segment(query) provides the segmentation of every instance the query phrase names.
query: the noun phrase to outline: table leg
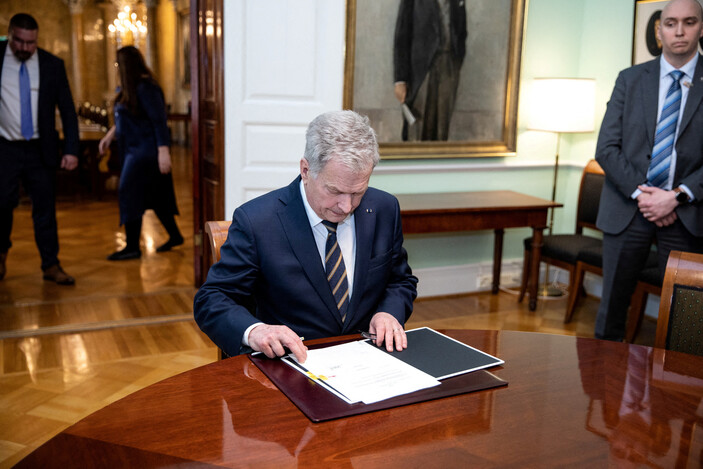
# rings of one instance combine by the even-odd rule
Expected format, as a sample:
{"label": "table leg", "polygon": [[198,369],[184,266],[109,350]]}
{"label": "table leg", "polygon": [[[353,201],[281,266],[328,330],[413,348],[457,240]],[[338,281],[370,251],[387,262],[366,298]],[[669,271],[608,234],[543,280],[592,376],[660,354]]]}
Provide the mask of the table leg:
{"label": "table leg", "polygon": [[541,251],[543,239],[543,227],[533,227],[532,248],[528,285],[529,299],[529,310],[533,312],[536,308],[538,286],[539,282],[539,271],[541,259]]}
{"label": "table leg", "polygon": [[500,278],[501,274],[502,258],[503,243],[504,229],[495,229],[494,244],[493,274],[492,287],[492,293],[497,294],[499,290]]}

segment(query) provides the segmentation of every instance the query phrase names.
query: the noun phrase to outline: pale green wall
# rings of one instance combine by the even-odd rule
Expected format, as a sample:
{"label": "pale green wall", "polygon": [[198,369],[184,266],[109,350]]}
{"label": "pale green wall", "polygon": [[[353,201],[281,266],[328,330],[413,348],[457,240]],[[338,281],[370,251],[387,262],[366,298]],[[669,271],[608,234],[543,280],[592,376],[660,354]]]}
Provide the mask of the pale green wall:
{"label": "pale green wall", "polygon": [[[529,0],[523,49],[518,122],[517,157],[439,162],[442,164],[464,164],[470,167],[468,171],[439,171],[403,174],[385,174],[379,171],[372,178],[371,185],[395,193],[467,191],[473,190],[511,189],[547,199],[551,198],[552,167],[557,142],[553,134],[525,130],[525,115],[526,89],[533,77],[579,77],[596,79],[597,94],[595,132],[591,134],[565,135],[561,139],[559,181],[556,199],[565,205],[555,214],[555,232],[568,232],[574,229],[576,194],[583,166],[594,154],[598,128],[618,72],[630,65],[634,8],[632,0]],[[492,232],[478,232],[474,234],[437,236],[421,235],[406,236],[406,246],[414,269],[491,261],[493,249]],[[506,230],[504,245],[504,259],[522,258],[522,239],[530,234],[529,229]],[[382,165],[420,165],[424,162],[382,162]],[[487,163],[499,166],[488,170],[484,169]]]}

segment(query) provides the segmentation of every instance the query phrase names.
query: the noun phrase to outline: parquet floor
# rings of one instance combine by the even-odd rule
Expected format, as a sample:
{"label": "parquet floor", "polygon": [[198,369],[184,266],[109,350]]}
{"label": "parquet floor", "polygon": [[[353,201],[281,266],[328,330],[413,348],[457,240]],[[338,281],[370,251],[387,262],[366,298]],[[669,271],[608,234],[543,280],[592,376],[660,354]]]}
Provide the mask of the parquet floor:
{"label": "parquet floor", "polygon": [[[187,149],[175,147],[173,154],[177,196],[181,213],[178,222],[186,239],[186,244],[168,253],[156,254],[153,249],[167,238],[155,217],[149,212],[143,225],[143,259],[118,263],[108,262],[104,257],[121,246],[124,241],[118,222],[116,197],[112,196],[99,200],[62,199],[57,203],[62,266],[78,281],[74,287],[61,287],[42,280],[31,224],[29,205],[24,204],[16,210],[13,244],[8,260],[8,275],[0,283],[0,467],[10,467],[35,448],[62,430],[98,409],[128,394],[173,375],[215,361],[218,352],[192,321],[193,276],[192,267],[192,205],[190,159]],[[408,327],[506,329],[586,336],[592,336],[597,300],[588,298],[581,302],[574,321],[566,326],[562,321],[566,298],[540,301],[536,311],[529,312],[526,301],[519,305],[514,294],[505,290],[496,296],[486,293],[418,300]],[[654,334],[654,323],[646,322],[637,342],[652,345]]]}

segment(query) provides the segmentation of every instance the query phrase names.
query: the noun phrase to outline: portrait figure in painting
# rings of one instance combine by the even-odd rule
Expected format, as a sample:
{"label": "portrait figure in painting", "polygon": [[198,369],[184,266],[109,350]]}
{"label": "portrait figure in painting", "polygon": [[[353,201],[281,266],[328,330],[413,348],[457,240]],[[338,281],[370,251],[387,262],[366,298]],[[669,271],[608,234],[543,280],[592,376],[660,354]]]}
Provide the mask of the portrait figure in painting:
{"label": "portrait figure in painting", "polygon": [[394,95],[403,106],[402,141],[446,141],[449,137],[450,124],[456,100],[460,74],[465,55],[467,34],[465,0],[400,0],[395,28],[393,54],[394,78]]}
{"label": "portrait figure in painting", "polygon": [[649,52],[652,56],[656,56],[662,53],[662,48],[661,42],[657,36],[656,31],[659,25],[661,16],[661,10],[656,10],[650,17],[647,26],[646,31],[646,35],[645,39],[647,48]]}
{"label": "portrait figure in painting", "polygon": [[525,0],[347,0],[349,9],[348,26],[353,46],[347,48],[347,66],[345,74],[345,106],[369,117],[372,127],[376,130],[382,158],[409,158],[508,155],[514,150],[519,76],[519,63]]}

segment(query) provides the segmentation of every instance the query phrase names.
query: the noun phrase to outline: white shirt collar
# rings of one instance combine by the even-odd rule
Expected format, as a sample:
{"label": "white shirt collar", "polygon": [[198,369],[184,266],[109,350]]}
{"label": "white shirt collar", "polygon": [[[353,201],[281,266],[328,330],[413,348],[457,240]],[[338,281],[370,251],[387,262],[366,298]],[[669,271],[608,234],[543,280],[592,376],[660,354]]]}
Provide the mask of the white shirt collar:
{"label": "white shirt collar", "polygon": [[688,82],[691,82],[693,79],[699,55],[697,52],[692,59],[683,66],[681,68],[677,69],[667,62],[663,55],[660,58],[660,79],[666,76],[675,70],[679,70],[683,72]]}

